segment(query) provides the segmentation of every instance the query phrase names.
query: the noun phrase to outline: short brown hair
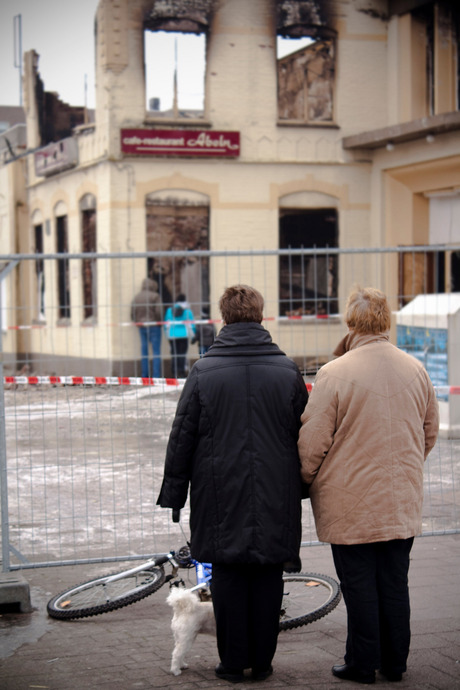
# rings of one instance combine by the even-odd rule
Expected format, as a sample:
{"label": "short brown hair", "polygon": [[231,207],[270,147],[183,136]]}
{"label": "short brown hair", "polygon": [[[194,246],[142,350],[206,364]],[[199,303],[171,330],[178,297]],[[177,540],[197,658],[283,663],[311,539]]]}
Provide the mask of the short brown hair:
{"label": "short brown hair", "polygon": [[387,299],[384,293],[377,289],[372,287],[362,288],[358,286],[350,293],[345,310],[345,320],[349,328],[361,333],[369,333],[376,334],[388,331],[391,325],[391,314]]}
{"label": "short brown hair", "polygon": [[240,284],[226,288],[219,301],[219,308],[222,315],[223,321],[227,324],[242,322],[252,322],[261,323],[263,318],[264,299],[259,291],[247,285]]}

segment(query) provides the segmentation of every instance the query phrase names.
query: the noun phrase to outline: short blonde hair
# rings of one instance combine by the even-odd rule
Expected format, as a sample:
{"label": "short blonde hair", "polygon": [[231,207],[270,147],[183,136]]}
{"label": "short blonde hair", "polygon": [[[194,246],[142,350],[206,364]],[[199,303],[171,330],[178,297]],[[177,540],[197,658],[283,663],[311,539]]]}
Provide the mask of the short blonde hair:
{"label": "short blonde hair", "polygon": [[391,314],[387,299],[384,293],[377,289],[372,287],[362,288],[358,286],[350,293],[345,310],[345,320],[349,328],[359,333],[366,333],[377,334],[390,330],[391,324]]}
{"label": "short blonde hair", "polygon": [[263,318],[264,299],[259,291],[247,285],[241,284],[227,287],[219,301],[219,307],[222,315],[223,321],[227,324],[242,322],[252,322],[261,323]]}

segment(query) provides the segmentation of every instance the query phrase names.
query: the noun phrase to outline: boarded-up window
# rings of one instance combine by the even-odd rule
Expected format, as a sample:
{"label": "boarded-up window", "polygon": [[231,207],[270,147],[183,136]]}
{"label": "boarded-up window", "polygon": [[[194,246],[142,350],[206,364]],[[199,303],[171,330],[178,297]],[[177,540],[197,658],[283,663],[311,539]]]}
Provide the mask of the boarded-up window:
{"label": "boarded-up window", "polygon": [[327,123],[333,123],[334,58],[334,39],[312,41],[309,45],[278,59],[278,105],[279,119],[310,123],[322,122]]}

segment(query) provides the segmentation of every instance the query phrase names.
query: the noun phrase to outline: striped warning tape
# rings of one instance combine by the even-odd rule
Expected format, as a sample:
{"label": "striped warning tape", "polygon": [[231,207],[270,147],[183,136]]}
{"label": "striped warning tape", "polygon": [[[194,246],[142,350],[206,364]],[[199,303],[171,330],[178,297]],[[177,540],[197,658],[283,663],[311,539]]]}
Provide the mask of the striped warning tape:
{"label": "striped warning tape", "polygon": [[[160,386],[177,387],[184,384],[186,379],[166,378],[119,377],[65,376],[8,376],[4,377],[4,384],[30,385],[68,385],[72,386],[87,385],[93,386],[98,385],[121,386]],[[444,395],[460,395],[460,386],[434,386],[436,392],[439,396]],[[306,385],[308,391],[312,391],[313,383],[307,382]]]}
{"label": "striped warning tape", "polygon": [[132,386],[171,386],[176,387],[184,383],[186,379],[164,378],[119,377],[102,377],[80,376],[8,376],[4,377],[4,384],[39,385],[68,385],[72,386],[87,385],[109,385],[116,386],[121,385]]}

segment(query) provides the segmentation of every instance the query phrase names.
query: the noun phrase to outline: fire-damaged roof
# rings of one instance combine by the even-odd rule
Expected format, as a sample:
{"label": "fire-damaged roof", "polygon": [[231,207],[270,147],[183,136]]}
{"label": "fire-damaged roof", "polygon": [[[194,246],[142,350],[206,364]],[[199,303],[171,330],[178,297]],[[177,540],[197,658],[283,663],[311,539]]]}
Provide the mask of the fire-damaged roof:
{"label": "fire-damaged roof", "polygon": [[209,26],[213,10],[217,0],[156,0],[151,8],[146,14],[144,21],[144,28],[155,31],[161,30],[166,31],[178,31],[194,33],[199,33],[206,32]]}

